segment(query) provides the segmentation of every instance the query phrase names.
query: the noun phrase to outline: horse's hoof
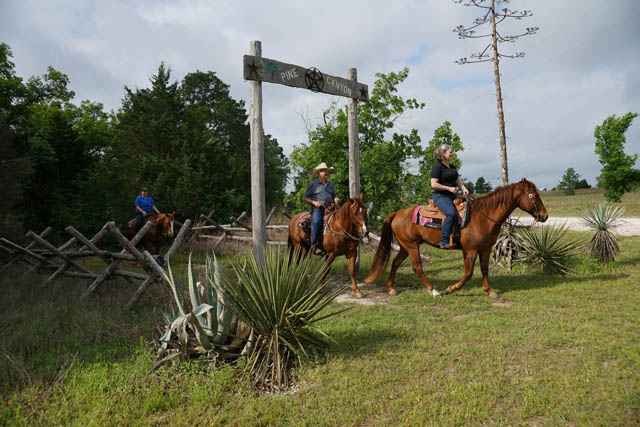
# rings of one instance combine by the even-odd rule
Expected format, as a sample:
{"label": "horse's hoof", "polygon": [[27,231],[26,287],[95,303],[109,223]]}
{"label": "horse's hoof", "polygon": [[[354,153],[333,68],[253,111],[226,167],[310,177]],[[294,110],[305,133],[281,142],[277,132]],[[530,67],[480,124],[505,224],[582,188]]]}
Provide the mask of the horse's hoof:
{"label": "horse's hoof", "polygon": [[389,294],[390,296],[394,296],[398,295],[398,293],[395,289],[391,289],[390,291],[389,289]]}
{"label": "horse's hoof", "polygon": [[440,298],[443,296],[436,290],[434,288],[431,292],[431,294],[433,297],[434,298]]}
{"label": "horse's hoof", "polygon": [[355,294],[355,298],[360,299],[364,298],[364,297],[361,292],[356,292]]}
{"label": "horse's hoof", "polygon": [[491,298],[495,300],[500,299],[500,295],[497,293],[493,291],[492,291],[487,295]]}
{"label": "horse's hoof", "polygon": [[444,292],[445,295],[448,295],[452,293],[452,291],[450,287],[447,287]]}

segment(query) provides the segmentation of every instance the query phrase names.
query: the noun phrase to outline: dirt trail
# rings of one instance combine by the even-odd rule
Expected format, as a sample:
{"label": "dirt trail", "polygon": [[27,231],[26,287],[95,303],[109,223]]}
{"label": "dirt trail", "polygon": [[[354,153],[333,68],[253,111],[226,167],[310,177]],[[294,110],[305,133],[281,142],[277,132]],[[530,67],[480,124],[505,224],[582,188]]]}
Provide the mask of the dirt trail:
{"label": "dirt trail", "polygon": [[[613,234],[628,236],[633,236],[640,235],[640,218],[634,217],[627,217],[619,220],[620,225],[612,230]],[[571,230],[578,231],[589,231],[590,229],[583,225],[580,217],[551,217],[544,223],[554,226],[561,225],[566,223]],[[532,224],[533,218],[529,217],[521,217],[520,220],[524,225]]]}

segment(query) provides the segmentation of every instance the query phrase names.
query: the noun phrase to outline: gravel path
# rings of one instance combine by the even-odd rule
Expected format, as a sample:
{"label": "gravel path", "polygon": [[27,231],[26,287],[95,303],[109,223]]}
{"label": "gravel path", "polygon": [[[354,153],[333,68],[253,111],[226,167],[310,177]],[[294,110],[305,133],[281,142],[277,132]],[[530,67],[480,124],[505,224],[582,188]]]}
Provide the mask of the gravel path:
{"label": "gravel path", "polygon": [[[634,217],[620,218],[620,225],[611,231],[615,234],[629,236],[640,235],[640,218]],[[557,225],[568,224],[569,229],[576,231],[589,231],[590,229],[583,225],[580,217],[550,217],[544,224]],[[524,216],[519,219],[522,223],[527,225],[532,223],[533,219],[532,217],[524,217]]]}

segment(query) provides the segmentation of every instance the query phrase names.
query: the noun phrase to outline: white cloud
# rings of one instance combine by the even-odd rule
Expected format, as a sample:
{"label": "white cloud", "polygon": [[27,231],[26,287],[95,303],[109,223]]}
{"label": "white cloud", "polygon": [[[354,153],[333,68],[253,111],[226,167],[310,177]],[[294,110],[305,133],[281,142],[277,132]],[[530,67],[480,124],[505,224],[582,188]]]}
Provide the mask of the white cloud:
{"label": "white cloud", "polygon": [[[345,75],[348,68],[358,67],[359,80],[373,86],[376,72],[397,71],[407,64],[412,70],[400,94],[426,102],[427,108],[405,117],[400,125],[406,129],[417,127],[425,143],[444,120],[449,120],[465,144],[462,175],[473,180],[481,175],[499,185],[500,166],[493,71],[491,64],[455,65],[454,60],[484,48],[481,40],[459,40],[451,30],[458,24],[471,24],[478,11],[443,0],[361,1],[287,2],[175,0],[177,1],[55,1],[3,2],[0,11],[1,40],[12,46],[17,73],[24,78],[44,73],[48,64],[68,74],[77,98],[103,102],[108,109],[118,109],[125,87],[147,87],[161,60],[171,67],[175,80],[194,70],[213,71],[231,87],[232,97],[248,101],[248,84],[242,80],[241,61],[252,39],[262,40],[264,56],[305,66],[314,66],[328,74]],[[555,186],[566,168],[573,167],[592,184],[600,169],[594,150],[592,129],[609,115],[640,110],[640,58],[635,54],[640,37],[640,4],[631,0],[549,1],[513,0],[510,9],[533,9],[534,17],[514,24],[516,28],[540,26],[539,34],[521,39],[509,49],[526,51],[526,58],[501,61],[511,180],[526,176],[542,187]],[[320,120],[322,109],[332,101],[330,97],[282,86],[264,85],[264,128],[277,138],[287,153],[305,139],[305,126],[298,113],[305,108],[312,119]],[[627,133],[627,153],[640,153],[640,118]]]}

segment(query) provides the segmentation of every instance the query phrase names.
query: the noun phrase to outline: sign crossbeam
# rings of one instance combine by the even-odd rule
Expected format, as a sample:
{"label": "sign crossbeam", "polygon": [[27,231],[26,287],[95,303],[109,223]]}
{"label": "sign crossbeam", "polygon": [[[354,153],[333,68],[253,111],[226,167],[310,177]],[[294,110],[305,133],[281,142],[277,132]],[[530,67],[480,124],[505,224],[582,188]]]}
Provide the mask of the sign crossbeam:
{"label": "sign crossbeam", "polygon": [[243,72],[245,80],[266,82],[307,89],[316,92],[320,92],[364,101],[368,101],[368,86],[359,82],[339,77],[321,73],[317,68],[308,68],[258,56],[244,55],[243,60]]}

